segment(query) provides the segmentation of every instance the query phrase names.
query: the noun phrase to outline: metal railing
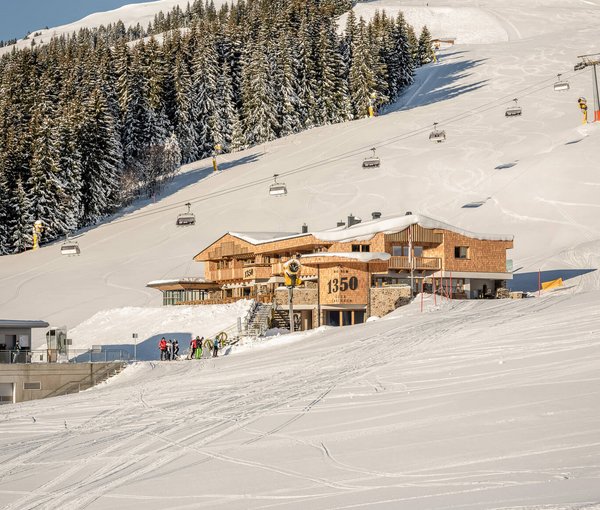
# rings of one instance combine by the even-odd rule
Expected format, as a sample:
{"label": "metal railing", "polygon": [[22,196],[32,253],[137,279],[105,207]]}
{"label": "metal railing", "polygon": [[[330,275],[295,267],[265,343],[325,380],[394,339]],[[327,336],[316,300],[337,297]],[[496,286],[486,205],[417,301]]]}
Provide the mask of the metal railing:
{"label": "metal railing", "polygon": [[55,350],[42,349],[28,350],[0,350],[0,364],[19,364],[42,363],[78,363],[101,362],[124,361],[129,361],[133,358],[131,354],[128,350],[122,349],[112,349],[106,345],[101,348],[79,349],[69,349],[67,353],[62,353]]}

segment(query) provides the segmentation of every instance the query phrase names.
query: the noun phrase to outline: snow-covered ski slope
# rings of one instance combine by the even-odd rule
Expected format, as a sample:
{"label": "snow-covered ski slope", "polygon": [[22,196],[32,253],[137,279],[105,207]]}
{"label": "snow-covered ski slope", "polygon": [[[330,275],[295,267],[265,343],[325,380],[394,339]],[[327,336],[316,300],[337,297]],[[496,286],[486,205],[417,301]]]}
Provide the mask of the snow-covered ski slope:
{"label": "snow-covered ski slope", "polygon": [[[367,219],[372,211],[394,214],[410,210],[480,233],[514,234],[515,285],[536,285],[538,268],[546,279],[563,276],[566,288],[534,299],[426,304],[422,314],[417,301],[386,319],[351,328],[329,329],[265,341],[264,346],[213,361],[169,363],[139,363],[103,386],[82,394],[0,408],[0,507],[11,509],[194,508],[334,508],[571,510],[600,508],[600,371],[600,198],[600,133],[596,125],[582,126],[576,98],[583,95],[592,100],[590,71],[572,72],[577,55],[600,51],[600,0],[536,0],[405,2],[388,0],[359,4],[357,9],[407,6],[433,27],[436,9],[471,9],[460,27],[441,25],[434,35],[459,37],[457,45],[441,53],[440,64],[423,67],[402,101],[377,118],[317,129],[219,159],[223,172],[213,176],[209,160],[188,165],[156,203],[144,203],[79,237],[81,257],[60,257],[58,243],[30,253],[0,258],[0,316],[40,319],[73,327],[101,310],[123,306],[159,306],[161,294],[143,286],[150,280],[200,275],[192,256],[226,231],[295,231],[306,221],[312,230],[329,228],[350,212]],[[175,218],[189,200],[198,219],[195,227],[175,228]],[[275,172],[289,186],[287,198],[268,197],[268,183]],[[383,160],[379,169],[363,170],[360,164],[373,145]],[[461,45],[460,33],[486,35],[478,23],[488,19],[490,39]],[[426,138],[435,120],[448,135],[447,143],[433,144]],[[524,110],[521,118],[505,119],[504,110],[516,96]],[[571,83],[569,92],[553,92],[552,85],[558,72]],[[462,208],[464,204],[482,201],[480,208]]]}
{"label": "snow-covered ski slope", "polygon": [[0,408],[0,507],[7,509],[217,509],[480,509],[591,510],[600,508],[599,435],[600,426],[599,307],[586,294],[563,294],[519,301],[454,302],[422,315],[416,303],[396,311],[392,317],[356,327],[318,332],[292,343],[211,360],[136,364],[104,385],[79,394]]}
{"label": "snow-covered ski slope", "polygon": [[[221,173],[213,176],[209,160],[188,165],[156,203],[142,203],[110,222],[86,232],[78,240],[83,253],[78,257],[60,257],[58,243],[34,252],[0,258],[0,309],[6,318],[41,318],[72,327],[102,309],[160,304],[160,292],[144,287],[151,280],[200,275],[201,266],[191,261],[194,254],[227,231],[299,231],[303,222],[321,231],[350,213],[367,218],[373,210],[393,215],[410,209],[475,232],[515,234],[514,267],[525,271],[573,269],[559,254],[600,238],[600,176],[596,170],[600,149],[597,125],[582,126],[576,99],[582,94],[592,99],[590,69],[573,73],[577,55],[600,50],[597,34],[600,7],[576,0],[566,2],[511,0],[504,2],[457,2],[457,7],[497,11],[497,26],[515,26],[521,38],[504,42],[456,46],[441,53],[440,63],[420,69],[415,82],[398,104],[379,117],[319,128],[241,152],[220,157]],[[194,227],[175,228],[175,218],[189,200],[199,220]],[[290,193],[284,198],[268,197],[268,184],[273,173],[281,173]],[[368,171],[361,168],[362,160],[372,146],[377,147],[383,166]],[[432,124],[438,121],[449,137],[444,144],[432,144],[427,137]],[[506,119],[503,110],[518,96],[524,112],[522,117]],[[572,84],[569,92],[554,92],[552,85],[558,72]],[[472,201],[486,201],[480,208],[462,208]],[[370,2],[369,7],[386,7],[386,2]],[[402,2],[391,2],[396,9]]]}

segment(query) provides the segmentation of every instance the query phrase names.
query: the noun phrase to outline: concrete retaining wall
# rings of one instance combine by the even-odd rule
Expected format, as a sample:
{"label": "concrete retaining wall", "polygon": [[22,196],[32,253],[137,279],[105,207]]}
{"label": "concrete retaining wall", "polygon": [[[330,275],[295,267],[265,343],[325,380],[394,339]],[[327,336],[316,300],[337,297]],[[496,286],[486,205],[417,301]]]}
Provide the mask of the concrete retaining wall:
{"label": "concrete retaining wall", "polygon": [[121,362],[109,362],[107,363],[47,364],[20,364],[2,365],[0,369],[0,383],[14,384],[14,402],[21,402],[76,392],[93,386],[122,370],[125,364]]}

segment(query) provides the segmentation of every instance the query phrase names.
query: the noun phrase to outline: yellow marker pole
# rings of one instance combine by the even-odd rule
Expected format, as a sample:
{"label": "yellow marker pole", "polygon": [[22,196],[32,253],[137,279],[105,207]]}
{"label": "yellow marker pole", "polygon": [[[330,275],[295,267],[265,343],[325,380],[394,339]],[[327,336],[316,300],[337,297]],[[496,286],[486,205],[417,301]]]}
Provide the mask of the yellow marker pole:
{"label": "yellow marker pole", "polygon": [[217,162],[216,157],[214,154],[212,158],[213,170],[215,172],[219,171],[218,170]]}
{"label": "yellow marker pole", "polygon": [[368,109],[369,113],[369,118],[373,118],[374,116],[374,109],[372,105],[369,105]]}
{"label": "yellow marker pole", "polygon": [[33,244],[32,249],[35,250],[39,249],[39,244],[43,227],[43,222],[40,220],[36,220],[34,223],[32,230],[32,236]]}

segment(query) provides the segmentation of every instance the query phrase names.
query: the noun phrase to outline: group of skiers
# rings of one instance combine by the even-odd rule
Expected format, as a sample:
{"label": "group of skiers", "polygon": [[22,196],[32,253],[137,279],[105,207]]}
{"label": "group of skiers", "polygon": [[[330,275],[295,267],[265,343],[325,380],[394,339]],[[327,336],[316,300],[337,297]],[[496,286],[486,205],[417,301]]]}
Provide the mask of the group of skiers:
{"label": "group of skiers", "polygon": [[[189,352],[188,359],[201,359],[203,355],[203,349],[204,337],[197,336],[191,339]],[[219,340],[216,338],[211,341],[209,341],[212,347],[212,357],[218,357],[219,344]]]}
{"label": "group of skiers", "polygon": [[161,361],[168,361],[177,359],[179,352],[179,345],[177,340],[166,340],[163,336],[159,343],[160,357]]}
{"label": "group of skiers", "polygon": [[[179,345],[177,340],[167,340],[163,336],[158,345],[160,352],[160,361],[166,361],[178,359],[179,349]],[[204,337],[197,336],[191,339],[189,351],[187,359],[201,359],[203,355],[203,347]],[[214,340],[210,341],[212,348],[212,357],[218,357],[219,341],[216,337]]]}

